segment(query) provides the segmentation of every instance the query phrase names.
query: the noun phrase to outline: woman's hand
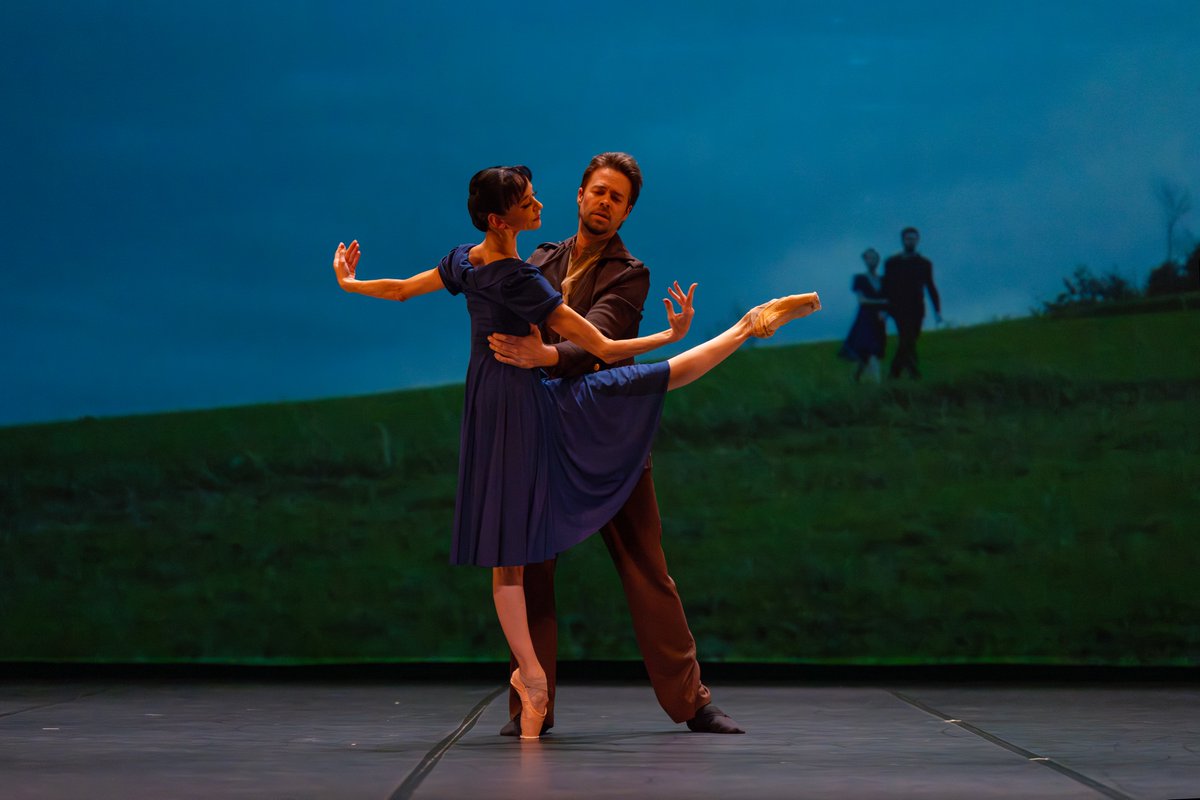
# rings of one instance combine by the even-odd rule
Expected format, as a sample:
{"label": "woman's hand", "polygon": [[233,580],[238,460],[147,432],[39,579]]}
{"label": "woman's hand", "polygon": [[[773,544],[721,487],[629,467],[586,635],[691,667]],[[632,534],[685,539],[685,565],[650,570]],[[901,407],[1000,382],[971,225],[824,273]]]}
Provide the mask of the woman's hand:
{"label": "woman's hand", "polygon": [[[672,341],[677,341],[685,337],[689,330],[694,314],[693,302],[694,294],[697,284],[693,283],[685,294],[677,281],[667,288],[672,299],[665,298],[663,299],[672,336]],[[678,303],[681,309],[677,314],[675,311],[671,299]]]}
{"label": "woman's hand", "polygon": [[348,246],[340,242],[334,256],[333,266],[339,285],[356,282],[356,269],[360,254],[359,243],[355,240]]}

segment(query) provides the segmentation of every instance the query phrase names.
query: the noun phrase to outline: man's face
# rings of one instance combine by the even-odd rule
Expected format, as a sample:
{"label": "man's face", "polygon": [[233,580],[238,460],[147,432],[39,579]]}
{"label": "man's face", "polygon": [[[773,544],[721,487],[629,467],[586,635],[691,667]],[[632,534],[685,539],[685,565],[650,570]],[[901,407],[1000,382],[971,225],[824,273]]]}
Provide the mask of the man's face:
{"label": "man's face", "polygon": [[918,233],[910,231],[902,234],[902,243],[905,252],[910,253],[915,252],[920,237]]}
{"label": "man's face", "polygon": [[581,226],[591,234],[598,237],[609,236],[617,231],[631,211],[629,200],[632,187],[629,179],[619,171],[608,167],[601,167],[593,172],[586,185],[579,189],[577,201]]}

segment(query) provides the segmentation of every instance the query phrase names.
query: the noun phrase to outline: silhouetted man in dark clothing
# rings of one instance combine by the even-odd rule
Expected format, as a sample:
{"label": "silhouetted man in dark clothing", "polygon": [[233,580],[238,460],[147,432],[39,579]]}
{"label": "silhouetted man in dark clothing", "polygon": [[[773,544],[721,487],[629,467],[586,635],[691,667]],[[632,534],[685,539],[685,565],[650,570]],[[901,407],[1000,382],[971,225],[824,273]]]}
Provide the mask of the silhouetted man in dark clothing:
{"label": "silhouetted man in dark clothing", "polygon": [[932,277],[932,263],[916,251],[920,233],[914,227],[907,227],[900,233],[904,251],[888,258],[885,264],[882,285],[888,304],[888,312],[895,322],[898,336],[897,347],[888,376],[895,379],[906,369],[913,378],[920,378],[916,346],[925,314],[924,293],[927,289],[934,310],[935,320],[941,324],[940,298]]}

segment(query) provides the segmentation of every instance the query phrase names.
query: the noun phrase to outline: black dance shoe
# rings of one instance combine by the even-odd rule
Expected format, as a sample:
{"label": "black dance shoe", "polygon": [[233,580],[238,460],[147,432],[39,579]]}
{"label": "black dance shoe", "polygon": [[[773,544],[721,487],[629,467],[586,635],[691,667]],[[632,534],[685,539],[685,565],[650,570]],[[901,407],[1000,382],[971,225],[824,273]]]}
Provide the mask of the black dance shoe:
{"label": "black dance shoe", "polygon": [[685,722],[690,731],[723,734],[741,734],[746,733],[735,721],[713,704],[709,703],[698,710],[693,718]]}

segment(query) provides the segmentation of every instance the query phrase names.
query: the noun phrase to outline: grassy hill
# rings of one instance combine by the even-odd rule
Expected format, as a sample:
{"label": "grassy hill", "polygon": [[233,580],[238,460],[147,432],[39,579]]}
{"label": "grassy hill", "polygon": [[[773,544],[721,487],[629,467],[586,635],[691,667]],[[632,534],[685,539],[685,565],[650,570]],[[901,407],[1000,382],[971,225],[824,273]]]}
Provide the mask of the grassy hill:
{"label": "grassy hill", "polygon": [[[1200,550],[1195,529],[1200,513],[1200,313],[1179,311],[1063,320],[1027,319],[925,334],[921,343],[925,382],[854,386],[832,343],[747,349],[702,382],[670,395],[654,457],[667,553],[704,660],[888,663],[1014,662],[1173,665],[1200,663]],[[462,388],[455,386],[353,398],[0,429],[0,660],[300,662],[503,658],[506,651],[491,607],[488,570],[448,566]],[[618,579],[597,536],[564,555],[558,568],[562,658],[637,658]]]}

